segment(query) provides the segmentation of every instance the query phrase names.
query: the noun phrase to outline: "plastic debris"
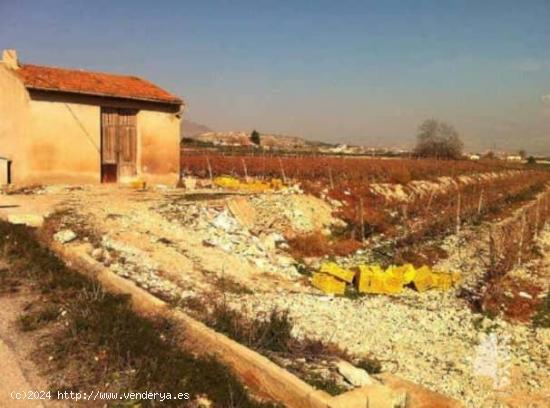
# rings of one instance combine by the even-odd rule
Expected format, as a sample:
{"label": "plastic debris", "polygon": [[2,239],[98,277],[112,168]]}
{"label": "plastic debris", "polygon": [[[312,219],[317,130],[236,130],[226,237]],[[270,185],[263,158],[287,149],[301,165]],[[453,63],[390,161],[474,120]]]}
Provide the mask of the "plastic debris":
{"label": "plastic debris", "polygon": [[381,294],[394,295],[402,292],[405,286],[410,285],[420,292],[432,289],[448,290],[460,280],[460,274],[433,270],[427,266],[416,268],[411,264],[406,264],[399,266],[390,266],[384,270],[378,264],[366,265],[358,265],[357,273],[352,270],[344,268],[333,262],[327,262],[322,265],[318,272],[314,274],[313,285],[326,293],[344,294],[346,283],[352,283],[354,279],[358,293]]}
{"label": "plastic debris", "polygon": [[327,294],[339,294],[341,295],[345,293],[346,286],[346,282],[340,280],[335,277],[325,273],[320,273],[318,272],[313,274],[312,285],[323,292]]}
{"label": "plastic debris", "polygon": [[271,181],[267,182],[257,180],[247,181],[243,181],[233,177],[229,176],[221,176],[216,178],[212,181],[216,186],[228,189],[237,190],[243,190],[253,192],[262,192],[278,190],[282,189],[284,187],[283,182],[279,179],[271,179]]}
{"label": "plastic debris", "polygon": [[404,282],[401,275],[393,272],[392,268],[389,268],[385,271],[382,270],[379,265],[360,265],[359,268],[358,291],[361,293],[386,294],[396,294],[401,292],[404,286]]}
{"label": "plastic debris", "polygon": [[333,262],[327,262],[323,263],[319,271],[321,273],[325,273],[331,275],[340,279],[346,282],[351,283],[355,275],[355,272],[345,269],[339,266]]}
{"label": "plastic debris", "polygon": [[146,181],[140,178],[136,178],[132,180],[131,180],[129,184],[129,186],[133,189],[139,190],[143,190],[146,189],[147,183],[146,185]]}

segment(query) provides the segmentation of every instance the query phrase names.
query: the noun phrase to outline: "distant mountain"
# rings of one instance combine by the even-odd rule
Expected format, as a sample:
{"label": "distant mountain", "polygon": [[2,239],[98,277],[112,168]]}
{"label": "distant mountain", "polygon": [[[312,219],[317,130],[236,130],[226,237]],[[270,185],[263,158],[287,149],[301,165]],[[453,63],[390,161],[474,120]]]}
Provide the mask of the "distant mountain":
{"label": "distant mountain", "polygon": [[[261,147],[290,150],[308,150],[331,145],[326,143],[306,140],[302,138],[294,136],[260,133],[260,141]],[[243,131],[232,131],[222,132],[209,131],[188,137],[198,142],[220,146],[254,146],[254,144],[250,139],[250,133]]]}
{"label": "distant mountain", "polygon": [[[181,124],[181,139],[187,139],[188,142],[195,141],[199,143],[218,146],[255,146],[250,139],[250,132],[240,131],[232,131],[218,132],[213,130],[207,126],[184,118]],[[336,145],[332,144],[307,140],[300,137],[265,133],[260,133],[260,145],[267,148],[294,150],[294,149],[303,150],[317,149],[323,147],[332,147]]]}
{"label": "distant mountain", "polygon": [[181,123],[181,138],[193,138],[203,133],[212,132],[212,129],[206,126],[192,121],[184,118]]}

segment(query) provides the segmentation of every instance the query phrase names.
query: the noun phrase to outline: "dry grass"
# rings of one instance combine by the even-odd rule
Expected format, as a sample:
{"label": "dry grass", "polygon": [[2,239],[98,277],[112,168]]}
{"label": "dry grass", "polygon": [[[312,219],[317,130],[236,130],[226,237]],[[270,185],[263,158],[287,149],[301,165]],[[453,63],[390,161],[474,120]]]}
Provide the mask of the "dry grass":
{"label": "dry grass", "polygon": [[[0,257],[9,260],[9,268],[2,273],[2,279],[17,279],[19,283],[40,294],[40,306],[29,309],[20,319],[21,328],[28,331],[51,326],[50,334],[37,346],[36,359],[41,366],[47,367],[52,379],[51,389],[55,391],[88,390],[92,389],[104,392],[140,392],[153,390],[174,395],[183,392],[189,393],[192,399],[203,394],[217,407],[265,407],[274,405],[255,401],[227,367],[215,359],[198,357],[180,348],[182,334],[175,331],[168,320],[148,320],[137,315],[132,311],[128,296],[112,295],[102,290],[97,283],[70,269],[48,250],[40,246],[31,230],[21,226],[16,226],[0,221]],[[163,406],[176,406],[189,405],[184,401],[164,401]],[[158,401],[133,401],[140,406],[157,406]]]}
{"label": "dry grass", "polygon": [[[525,323],[531,321],[543,303],[538,297],[542,292],[541,288],[527,281],[527,280],[506,276],[501,278],[491,281],[486,289],[485,295],[483,299],[483,311],[490,315],[497,315],[501,313],[509,320],[521,322]],[[524,297],[519,295],[520,291],[530,296]]]}
{"label": "dry grass", "polygon": [[330,238],[324,235],[320,231],[300,236],[288,240],[290,251],[294,258],[299,259],[310,257],[318,257],[326,255],[332,255],[345,256],[353,253],[361,247],[361,243],[356,240],[343,238]]}

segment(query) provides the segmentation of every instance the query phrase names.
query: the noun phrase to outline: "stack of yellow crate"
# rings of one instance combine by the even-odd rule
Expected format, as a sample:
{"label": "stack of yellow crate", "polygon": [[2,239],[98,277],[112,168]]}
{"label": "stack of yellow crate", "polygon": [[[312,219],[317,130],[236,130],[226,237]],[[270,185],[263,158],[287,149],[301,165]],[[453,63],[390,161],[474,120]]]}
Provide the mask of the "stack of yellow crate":
{"label": "stack of yellow crate", "polygon": [[323,264],[318,272],[314,273],[312,281],[313,286],[328,294],[345,294],[346,284],[350,284],[355,280],[357,291],[361,293],[394,295],[402,292],[405,285],[412,284],[417,291],[422,292],[432,289],[448,290],[460,280],[460,274],[436,271],[427,266],[416,268],[411,264],[406,264],[399,266],[391,266],[384,270],[378,264],[368,265],[358,265],[357,272],[341,267],[332,261]]}
{"label": "stack of yellow crate", "polygon": [[238,190],[242,190],[252,192],[264,192],[282,189],[284,187],[283,182],[279,179],[271,179],[271,181],[261,181],[257,180],[243,181],[233,177],[229,176],[222,176],[214,178],[213,182],[216,186],[221,187],[227,189]]}

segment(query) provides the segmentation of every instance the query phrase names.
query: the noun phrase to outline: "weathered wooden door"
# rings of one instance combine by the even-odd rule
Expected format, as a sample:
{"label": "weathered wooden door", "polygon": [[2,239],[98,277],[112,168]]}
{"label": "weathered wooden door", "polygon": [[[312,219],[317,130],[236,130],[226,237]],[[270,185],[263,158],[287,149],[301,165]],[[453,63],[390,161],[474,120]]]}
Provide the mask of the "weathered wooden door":
{"label": "weathered wooden door", "polygon": [[131,177],[136,175],[137,140],[136,119],[136,112],[132,110],[128,110],[111,108],[102,108],[101,115],[102,138],[101,139],[101,178],[102,182],[115,182],[122,177]]}

